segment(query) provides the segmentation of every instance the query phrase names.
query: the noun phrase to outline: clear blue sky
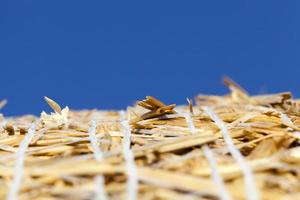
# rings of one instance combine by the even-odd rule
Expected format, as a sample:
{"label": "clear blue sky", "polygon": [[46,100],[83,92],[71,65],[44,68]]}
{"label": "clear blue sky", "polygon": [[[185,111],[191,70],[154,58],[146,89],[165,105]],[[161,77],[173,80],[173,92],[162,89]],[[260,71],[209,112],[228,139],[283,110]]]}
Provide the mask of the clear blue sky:
{"label": "clear blue sky", "polygon": [[199,93],[224,94],[227,90],[220,82],[222,75],[228,75],[245,87],[250,93],[275,92],[290,90],[298,97],[300,92],[300,81],[299,77],[300,67],[300,1],[254,1],[250,0],[234,1],[110,1],[104,3],[100,1],[39,1],[35,0],[17,1],[5,0],[0,2],[0,99],[5,98],[9,100],[7,107],[2,110],[6,115],[33,113],[38,114],[42,110],[49,110],[43,100],[44,95],[54,98],[61,104],[77,109],[85,108],[120,109],[147,95],[154,95],[169,103],[185,103],[185,98],[194,96]]}

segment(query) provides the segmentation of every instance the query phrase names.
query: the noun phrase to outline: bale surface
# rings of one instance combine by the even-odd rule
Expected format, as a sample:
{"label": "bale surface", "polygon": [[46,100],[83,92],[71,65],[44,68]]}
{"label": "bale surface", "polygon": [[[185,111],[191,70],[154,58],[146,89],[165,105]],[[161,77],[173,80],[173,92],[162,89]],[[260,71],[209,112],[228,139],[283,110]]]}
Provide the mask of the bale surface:
{"label": "bale surface", "polygon": [[[30,115],[8,118],[2,116],[0,120],[0,199],[75,199],[100,199],[105,197],[109,199],[124,199],[128,198],[149,199],[300,199],[300,150],[299,146],[300,132],[300,101],[293,99],[290,93],[250,96],[236,84],[228,79],[224,79],[231,92],[225,96],[200,95],[195,98],[194,105],[190,99],[187,105],[179,106],[164,103],[150,96],[124,111],[108,111],[92,110],[74,111],[67,108],[62,109],[56,102],[48,98],[46,100],[53,110],[52,114],[42,113],[40,117]],[[224,140],[227,131],[230,137],[228,141]]]}

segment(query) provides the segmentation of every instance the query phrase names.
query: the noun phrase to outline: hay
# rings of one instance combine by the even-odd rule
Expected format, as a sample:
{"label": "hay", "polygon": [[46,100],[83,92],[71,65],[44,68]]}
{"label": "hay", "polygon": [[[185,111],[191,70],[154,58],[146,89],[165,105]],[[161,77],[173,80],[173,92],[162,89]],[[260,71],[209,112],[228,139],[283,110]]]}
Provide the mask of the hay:
{"label": "hay", "polygon": [[[189,100],[186,106],[167,105],[153,97],[149,97],[124,111],[104,111],[94,110],[72,111],[67,106],[63,109],[54,101],[47,97],[46,101],[53,110],[50,114],[43,112],[39,118],[30,115],[7,118],[0,116],[0,199],[41,199],[164,199],[300,199],[300,101],[292,98],[290,93],[250,96],[239,86],[227,77],[224,81],[230,90],[230,94],[225,96],[200,95],[195,98],[196,106]],[[4,106],[6,101],[0,102],[0,108]]]}

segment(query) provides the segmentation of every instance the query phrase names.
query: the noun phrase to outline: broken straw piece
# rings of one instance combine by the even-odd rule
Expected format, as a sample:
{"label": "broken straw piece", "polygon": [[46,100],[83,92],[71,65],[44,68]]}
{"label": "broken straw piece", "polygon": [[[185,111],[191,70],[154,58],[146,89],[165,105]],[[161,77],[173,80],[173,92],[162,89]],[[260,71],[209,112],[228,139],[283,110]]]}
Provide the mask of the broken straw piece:
{"label": "broken straw piece", "polygon": [[61,108],[55,101],[51,99],[46,96],[44,98],[45,100],[52,109],[56,112],[60,114],[61,114]]}
{"label": "broken straw piece", "polygon": [[45,99],[48,104],[54,111],[54,113],[52,112],[51,111],[50,115],[43,111],[41,114],[41,123],[48,127],[53,127],[57,126],[60,127],[64,127],[68,126],[69,122],[68,117],[69,112],[69,108],[67,106],[63,109],[61,111],[61,107],[53,100],[47,97],[45,97]]}
{"label": "broken straw piece", "polygon": [[247,197],[248,200],[259,200],[259,194],[256,188],[255,181],[252,172],[250,168],[244,159],[242,155],[239,150],[235,147],[229,133],[225,123],[222,121],[212,109],[208,107],[204,107],[203,109],[206,114],[212,119],[222,132],[225,142],[229,150],[229,151],[233,157],[238,163],[242,170],[245,178],[245,189]]}
{"label": "broken straw piece", "polygon": [[3,100],[1,100],[0,103],[0,109],[1,109],[7,104],[7,100],[5,99]]}

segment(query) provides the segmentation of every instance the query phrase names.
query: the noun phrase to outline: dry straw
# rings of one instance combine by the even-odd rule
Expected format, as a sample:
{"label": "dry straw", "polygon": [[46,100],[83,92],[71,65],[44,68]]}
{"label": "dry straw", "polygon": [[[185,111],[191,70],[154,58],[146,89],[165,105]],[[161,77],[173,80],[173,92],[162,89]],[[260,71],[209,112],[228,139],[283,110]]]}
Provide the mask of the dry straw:
{"label": "dry straw", "polygon": [[[147,199],[205,199],[209,200],[222,199],[273,199],[300,199],[300,101],[292,98],[289,92],[265,95],[251,96],[230,79],[225,78],[224,82],[231,92],[226,96],[206,95],[198,95],[195,99],[195,104],[188,98],[188,105],[177,106],[173,104],[166,104],[150,96],[124,111],[111,111],[89,110],[75,111],[64,108],[50,98],[45,97],[46,102],[53,109],[52,113],[42,112],[40,118],[30,115],[7,118],[0,114],[0,199],[42,200],[59,199]],[[0,101],[0,110],[7,102]]]}

